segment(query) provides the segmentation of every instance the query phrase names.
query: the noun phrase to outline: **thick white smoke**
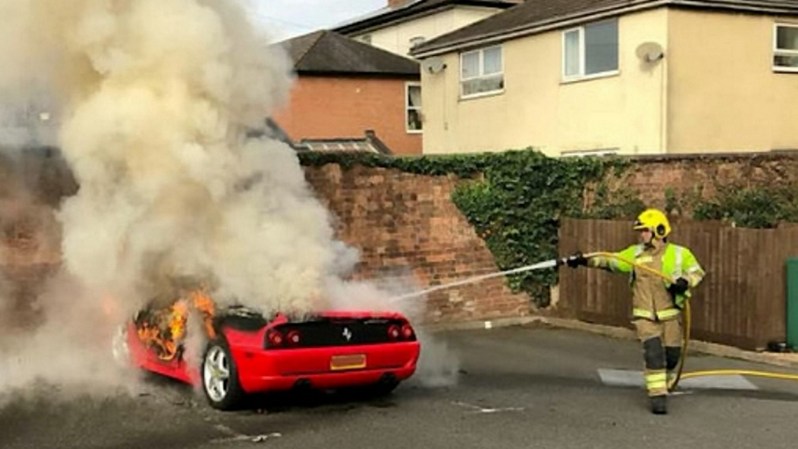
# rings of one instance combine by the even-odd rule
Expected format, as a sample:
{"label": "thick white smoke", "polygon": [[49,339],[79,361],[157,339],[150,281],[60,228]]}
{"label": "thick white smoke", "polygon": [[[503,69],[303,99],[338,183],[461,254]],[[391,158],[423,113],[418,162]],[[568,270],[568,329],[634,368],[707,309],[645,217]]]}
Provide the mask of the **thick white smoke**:
{"label": "thick white smoke", "polygon": [[[46,98],[47,119],[56,129],[57,142],[80,187],[78,193],[63,201],[56,215],[62,227],[62,273],[50,280],[48,292],[38,300],[45,319],[34,338],[21,339],[0,351],[18,351],[12,375],[0,372],[0,385],[19,386],[36,376],[55,381],[96,379],[116,383],[107,361],[107,342],[114,326],[150,300],[173,300],[183,288],[195,288],[200,281],[208,286],[217,302],[240,302],[268,313],[276,311],[302,313],[349,303],[360,295],[337,277],[351,270],[356,260],[353,251],[335,240],[329,214],[310,191],[294,151],[280,142],[248,137],[248,131],[259,128],[272,109],[286,98],[291,81],[288,59],[251,27],[240,2],[225,0],[0,0],[0,57],[5,63],[0,75],[0,98],[15,96],[27,104],[43,104],[31,98]],[[369,293],[371,309],[388,295],[372,288]]]}
{"label": "thick white smoke", "polygon": [[199,279],[210,282],[217,298],[241,301],[268,311],[274,309],[303,311],[316,306],[328,274],[338,271],[336,250],[328,214],[308,189],[293,151],[280,143],[246,138],[246,130],[259,127],[273,106],[287,93],[290,80],[287,60],[252,31],[236,2],[191,0],[79,1],[35,0],[14,7],[17,27],[37,37],[28,43],[28,66],[42,68],[54,76],[50,86],[60,99],[60,146],[80,185],[80,193],[66,200],[58,214],[63,227],[63,260],[67,271],[94,288],[122,298],[133,309],[177,279]]}

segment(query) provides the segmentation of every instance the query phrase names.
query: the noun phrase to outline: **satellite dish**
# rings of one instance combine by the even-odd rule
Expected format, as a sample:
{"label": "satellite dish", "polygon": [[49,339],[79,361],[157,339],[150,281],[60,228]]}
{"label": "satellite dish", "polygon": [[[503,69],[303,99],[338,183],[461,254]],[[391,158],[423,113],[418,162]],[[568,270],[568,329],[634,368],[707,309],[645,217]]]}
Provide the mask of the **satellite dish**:
{"label": "satellite dish", "polygon": [[435,74],[440,72],[447,67],[442,58],[438,57],[430,57],[432,58],[425,59],[422,63],[422,68],[429,73]]}
{"label": "satellite dish", "polygon": [[636,54],[638,58],[645,62],[653,62],[658,60],[664,57],[664,53],[661,45],[655,42],[646,42],[639,45],[636,50]]}

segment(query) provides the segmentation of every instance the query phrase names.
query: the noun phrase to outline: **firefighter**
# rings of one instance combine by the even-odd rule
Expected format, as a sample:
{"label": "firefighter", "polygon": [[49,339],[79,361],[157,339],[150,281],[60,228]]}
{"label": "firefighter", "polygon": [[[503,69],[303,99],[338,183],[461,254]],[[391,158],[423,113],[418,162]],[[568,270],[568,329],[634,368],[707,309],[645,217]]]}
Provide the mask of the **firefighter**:
{"label": "firefighter", "polygon": [[[578,252],[567,258],[565,262],[571,268],[586,266],[630,275],[630,284],[633,295],[633,322],[642,345],[644,358],[644,378],[653,414],[667,414],[668,381],[674,376],[681,357],[682,337],[681,310],[690,294],[690,289],[696,287],[706,274],[689,248],[667,242],[672,228],[665,214],[658,209],[647,209],[637,217],[633,229],[639,232],[640,242],[615,254],[620,258],[598,256],[587,258]],[[639,269],[621,258],[662,272],[674,281],[668,282],[648,271]]]}

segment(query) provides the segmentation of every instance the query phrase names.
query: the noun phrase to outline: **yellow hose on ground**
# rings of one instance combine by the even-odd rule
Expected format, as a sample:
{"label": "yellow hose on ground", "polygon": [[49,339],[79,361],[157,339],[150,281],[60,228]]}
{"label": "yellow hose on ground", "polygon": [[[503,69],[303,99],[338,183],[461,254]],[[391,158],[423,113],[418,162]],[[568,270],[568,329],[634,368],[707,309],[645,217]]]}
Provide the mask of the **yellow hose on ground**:
{"label": "yellow hose on ground", "polygon": [[[684,320],[683,327],[683,338],[681,356],[676,371],[675,376],[669,380],[668,387],[668,391],[673,391],[677,386],[680,380],[683,379],[706,376],[735,375],[752,376],[786,380],[791,380],[798,381],[798,374],[789,374],[766,371],[748,370],[708,370],[683,373],[684,364],[686,359],[690,337],[691,315],[689,300],[685,300],[683,311]],[[605,252],[594,252],[592,253],[584,254],[584,258],[601,257],[606,257],[615,259],[633,266],[641,270],[660,277],[669,283],[675,281],[671,277],[660,271],[645,265],[636,262],[615,253]]]}

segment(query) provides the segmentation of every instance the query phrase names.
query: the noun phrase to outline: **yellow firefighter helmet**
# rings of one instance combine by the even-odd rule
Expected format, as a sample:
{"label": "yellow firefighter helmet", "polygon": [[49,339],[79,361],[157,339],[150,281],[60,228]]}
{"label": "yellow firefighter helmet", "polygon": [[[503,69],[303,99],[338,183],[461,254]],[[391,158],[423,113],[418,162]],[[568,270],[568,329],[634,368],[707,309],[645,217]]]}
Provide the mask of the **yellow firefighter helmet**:
{"label": "yellow firefighter helmet", "polygon": [[661,210],[650,208],[642,212],[637,218],[634,224],[634,230],[642,230],[647,229],[651,231],[656,238],[662,239],[668,236],[671,231],[671,227],[668,218]]}

